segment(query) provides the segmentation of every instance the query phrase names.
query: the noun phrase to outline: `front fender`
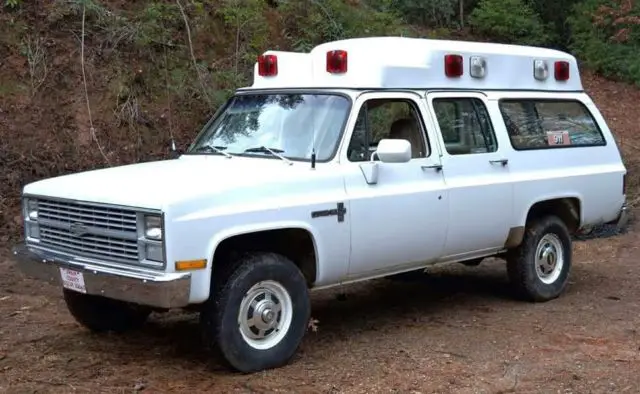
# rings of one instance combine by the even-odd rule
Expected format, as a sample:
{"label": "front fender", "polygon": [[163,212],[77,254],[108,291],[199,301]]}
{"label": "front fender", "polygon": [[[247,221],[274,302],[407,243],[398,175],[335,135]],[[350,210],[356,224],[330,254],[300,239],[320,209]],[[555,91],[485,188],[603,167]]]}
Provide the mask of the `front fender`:
{"label": "front fender", "polygon": [[285,229],[301,229],[307,231],[311,234],[316,260],[316,272],[318,276],[322,275],[320,262],[322,258],[321,253],[322,247],[317,243],[321,241],[315,230],[307,223],[299,221],[278,221],[243,225],[226,228],[215,233],[209,240],[206,251],[207,259],[207,268],[199,271],[192,279],[192,288],[191,301],[195,303],[205,301],[210,297],[213,269],[213,258],[217,249],[222,242],[234,236],[243,235],[263,231]]}
{"label": "front fender", "polygon": [[218,246],[225,240],[235,236],[248,234],[263,231],[286,229],[300,229],[308,231],[311,235],[316,257],[316,269],[319,269],[318,262],[320,260],[319,249],[317,243],[319,238],[312,227],[308,223],[295,221],[277,221],[279,222],[274,222],[250,224],[226,228],[223,230],[216,233],[211,239],[207,248],[208,256],[207,268],[211,270],[213,262],[213,257]]}

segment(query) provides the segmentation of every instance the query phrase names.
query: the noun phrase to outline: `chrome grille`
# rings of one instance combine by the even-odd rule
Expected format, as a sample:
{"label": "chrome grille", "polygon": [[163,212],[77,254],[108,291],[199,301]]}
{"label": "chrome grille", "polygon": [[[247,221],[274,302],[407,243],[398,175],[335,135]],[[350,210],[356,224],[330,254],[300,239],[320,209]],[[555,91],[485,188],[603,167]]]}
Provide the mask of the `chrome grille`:
{"label": "chrome grille", "polygon": [[139,264],[139,252],[137,230],[137,213],[133,210],[108,207],[86,203],[72,202],[43,199],[38,199],[38,221],[40,225],[40,241],[41,245],[57,250],[91,258],[103,259],[108,261]]}
{"label": "chrome grille", "polygon": [[38,213],[39,219],[49,220],[67,224],[78,223],[94,228],[99,229],[121,232],[130,232],[136,235],[137,229],[137,216],[135,211],[116,208],[105,207],[73,202],[64,202],[38,199]]}

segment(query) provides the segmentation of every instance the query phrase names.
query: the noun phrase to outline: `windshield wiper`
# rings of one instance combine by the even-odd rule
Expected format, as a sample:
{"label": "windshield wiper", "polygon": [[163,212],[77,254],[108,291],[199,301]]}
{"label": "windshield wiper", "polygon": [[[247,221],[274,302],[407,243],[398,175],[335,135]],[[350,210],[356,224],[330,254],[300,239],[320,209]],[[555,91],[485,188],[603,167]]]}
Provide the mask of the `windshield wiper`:
{"label": "windshield wiper", "polygon": [[277,157],[291,165],[294,163],[290,161],[290,160],[283,156],[279,154],[284,152],[285,151],[280,149],[274,148],[269,148],[265,146],[261,146],[259,147],[249,148],[243,151],[245,152],[242,153],[249,153],[256,152],[265,153],[269,153]]}
{"label": "windshield wiper", "polygon": [[228,147],[222,146],[201,145],[192,152],[209,152],[207,153],[215,152],[223,155],[229,158],[233,157],[232,155],[224,151]]}

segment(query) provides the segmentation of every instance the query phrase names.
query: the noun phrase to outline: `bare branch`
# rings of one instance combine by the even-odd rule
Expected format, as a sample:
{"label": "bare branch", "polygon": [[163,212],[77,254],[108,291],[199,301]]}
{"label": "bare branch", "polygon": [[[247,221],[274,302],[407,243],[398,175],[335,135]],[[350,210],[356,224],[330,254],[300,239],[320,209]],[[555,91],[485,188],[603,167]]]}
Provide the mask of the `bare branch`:
{"label": "bare branch", "polygon": [[88,113],[90,125],[90,130],[92,137],[96,143],[102,156],[107,164],[111,167],[111,164],[102,147],[97,138],[92,118],[91,108],[89,99],[88,92],[86,77],[85,64],[84,47],[85,31],[86,9],[86,4],[83,4],[82,22],[81,45],[81,64],[83,79],[84,90]]}
{"label": "bare branch", "polygon": [[178,5],[184,21],[186,30],[187,31],[188,41],[192,62],[200,83],[203,94],[207,100],[210,106],[212,103],[201,75],[200,70],[198,67],[193,48],[193,44],[188,19],[180,0],[176,0],[176,4]]}
{"label": "bare branch", "polygon": [[31,94],[33,96],[46,79],[48,75],[47,59],[43,41],[40,37],[33,38],[29,36],[26,42],[26,53],[29,69],[31,85]]}
{"label": "bare branch", "polygon": [[167,113],[168,118],[169,132],[172,143],[174,141],[172,121],[171,95],[169,80],[168,66],[167,57],[167,51],[165,46],[164,51],[164,58],[165,80],[165,84],[167,96],[168,114]]}

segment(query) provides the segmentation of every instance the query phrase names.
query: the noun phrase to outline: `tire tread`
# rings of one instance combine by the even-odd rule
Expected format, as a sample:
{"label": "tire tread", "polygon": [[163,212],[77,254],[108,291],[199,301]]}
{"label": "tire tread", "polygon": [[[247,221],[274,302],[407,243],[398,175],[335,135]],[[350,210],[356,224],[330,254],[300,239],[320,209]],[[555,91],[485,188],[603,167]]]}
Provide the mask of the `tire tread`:
{"label": "tire tread", "polygon": [[295,353],[303,336],[296,332],[292,339],[289,333],[277,347],[287,341],[291,342],[284,345],[286,357],[274,356],[270,353],[272,349],[265,351],[252,351],[253,355],[247,354],[244,346],[236,347],[226,336],[231,334],[225,324],[226,314],[231,313],[226,310],[233,299],[239,295],[234,292],[237,286],[247,281],[247,276],[252,275],[258,270],[266,278],[271,274],[275,274],[283,268],[289,272],[297,290],[304,290],[303,294],[291,294],[295,307],[296,303],[301,303],[303,316],[296,317],[294,312],[294,321],[290,330],[295,329],[293,325],[296,319],[302,319],[306,325],[309,319],[310,311],[306,280],[296,265],[285,257],[275,253],[267,252],[245,253],[224,265],[212,281],[213,287],[209,301],[201,313],[201,324],[203,324],[203,334],[206,344],[210,351],[214,351],[226,366],[244,373],[256,372],[261,370],[280,367],[288,363]]}
{"label": "tire tread", "polygon": [[[512,286],[519,297],[532,302],[545,302],[559,297],[566,287],[572,262],[571,238],[566,224],[558,217],[554,215],[549,215],[531,220],[527,225],[523,240],[520,246],[511,250],[507,254],[507,271]],[[540,238],[550,230],[561,238],[564,248],[564,267],[558,282],[548,285],[540,281],[535,272],[535,267],[528,261],[535,253]]]}

